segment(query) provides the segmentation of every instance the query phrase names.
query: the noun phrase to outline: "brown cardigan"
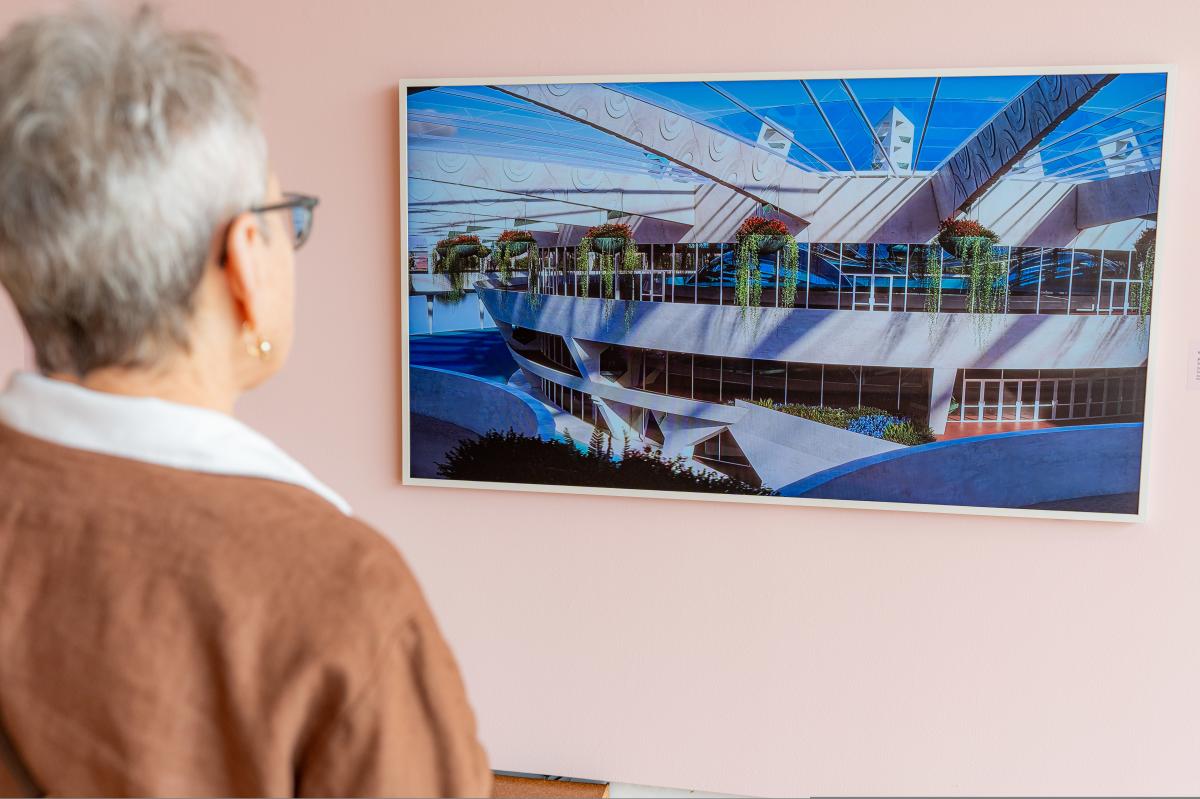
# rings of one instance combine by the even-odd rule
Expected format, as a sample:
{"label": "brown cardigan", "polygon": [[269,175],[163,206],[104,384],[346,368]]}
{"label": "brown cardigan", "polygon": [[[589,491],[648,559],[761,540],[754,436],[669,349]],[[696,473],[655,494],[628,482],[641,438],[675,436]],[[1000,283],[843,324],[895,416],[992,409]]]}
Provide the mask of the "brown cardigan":
{"label": "brown cardigan", "polygon": [[263,479],[202,474],[61,447],[0,426],[0,721],[34,780],[47,794],[102,795],[488,795],[492,781],[456,665],[403,558],[383,537],[303,488]]}

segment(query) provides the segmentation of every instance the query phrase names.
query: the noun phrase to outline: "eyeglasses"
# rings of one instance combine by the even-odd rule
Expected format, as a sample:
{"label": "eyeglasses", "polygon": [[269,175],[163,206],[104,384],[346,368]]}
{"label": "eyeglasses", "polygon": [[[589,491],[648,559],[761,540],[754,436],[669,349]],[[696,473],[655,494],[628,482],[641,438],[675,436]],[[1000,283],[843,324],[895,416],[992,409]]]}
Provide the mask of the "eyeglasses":
{"label": "eyeglasses", "polygon": [[254,213],[264,213],[276,211],[289,210],[291,218],[294,249],[300,249],[310,236],[314,218],[314,210],[320,201],[317,197],[293,193],[284,193],[284,201],[264,206],[253,207],[248,210]]}

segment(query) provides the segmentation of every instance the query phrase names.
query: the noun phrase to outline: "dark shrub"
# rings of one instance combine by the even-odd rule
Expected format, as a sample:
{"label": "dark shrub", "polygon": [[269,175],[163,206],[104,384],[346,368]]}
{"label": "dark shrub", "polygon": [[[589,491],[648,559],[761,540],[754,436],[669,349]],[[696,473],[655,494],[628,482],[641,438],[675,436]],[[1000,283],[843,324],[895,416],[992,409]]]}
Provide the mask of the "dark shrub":
{"label": "dark shrub", "polygon": [[620,460],[615,460],[602,451],[583,452],[572,443],[558,440],[547,441],[511,431],[504,433],[493,431],[477,439],[463,441],[447,454],[446,461],[438,466],[438,474],[445,479],[633,489],[759,495],[770,495],[775,493],[723,475],[698,472],[688,467],[683,458],[664,459],[650,451],[628,450]]}

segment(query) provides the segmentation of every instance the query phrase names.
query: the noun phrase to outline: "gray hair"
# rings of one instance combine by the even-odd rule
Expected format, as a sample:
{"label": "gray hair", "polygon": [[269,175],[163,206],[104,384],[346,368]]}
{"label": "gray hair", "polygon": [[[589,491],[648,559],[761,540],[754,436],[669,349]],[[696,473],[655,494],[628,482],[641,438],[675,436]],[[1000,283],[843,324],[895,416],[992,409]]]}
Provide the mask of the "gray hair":
{"label": "gray hair", "polygon": [[129,19],[91,8],[21,22],[0,43],[0,283],[8,290],[32,340],[40,370],[83,375],[101,367],[149,367],[171,351],[188,350],[193,300],[216,234],[234,216],[263,199],[267,180],[266,145],[254,110],[255,88],[251,73],[208,35],[165,31],[145,7]]}

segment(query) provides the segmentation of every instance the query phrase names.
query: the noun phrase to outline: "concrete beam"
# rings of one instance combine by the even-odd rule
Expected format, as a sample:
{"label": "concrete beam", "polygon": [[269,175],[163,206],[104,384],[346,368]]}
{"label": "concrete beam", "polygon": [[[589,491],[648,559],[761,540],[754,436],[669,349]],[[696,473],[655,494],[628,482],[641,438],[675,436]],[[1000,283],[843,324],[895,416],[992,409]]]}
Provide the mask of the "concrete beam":
{"label": "concrete beam", "polygon": [[959,148],[931,179],[940,218],[950,217],[978,199],[994,182],[1040,143],[1046,135],[1117,76],[1109,75],[1044,75],[1017,97],[986,125]]}
{"label": "concrete beam", "polygon": [[717,130],[649,103],[594,84],[540,84],[491,87],[605,132],[690,170],[758,204],[769,204],[798,219],[805,219],[810,212],[824,179],[800,169],[774,152],[748,144]]}
{"label": "concrete beam", "polygon": [[580,373],[591,380],[597,381],[601,379],[600,370],[600,354],[613,345],[603,342],[595,342],[569,337],[563,337],[566,347]]}
{"label": "concrete beam", "polygon": [[409,177],[474,188],[505,192],[660,219],[687,225],[693,225],[696,184],[662,180],[646,175],[592,169],[549,162],[534,162],[488,156],[421,150],[410,152]]}
{"label": "concrete beam", "polygon": [[1080,184],[1077,189],[1077,228],[1084,229],[1135,218],[1152,218],[1157,215],[1161,173],[1160,169],[1156,169]]}
{"label": "concrete beam", "polygon": [[422,179],[409,178],[407,204],[411,218],[432,214],[441,214],[466,220],[510,220],[510,226],[517,218],[557,224],[598,224],[607,217],[607,212],[588,205],[533,197],[519,194]]}
{"label": "concrete beam", "polygon": [[695,445],[721,432],[726,426],[718,423],[664,412],[655,412],[655,418],[664,436],[662,455],[667,458],[682,457],[689,458],[693,456]]}

